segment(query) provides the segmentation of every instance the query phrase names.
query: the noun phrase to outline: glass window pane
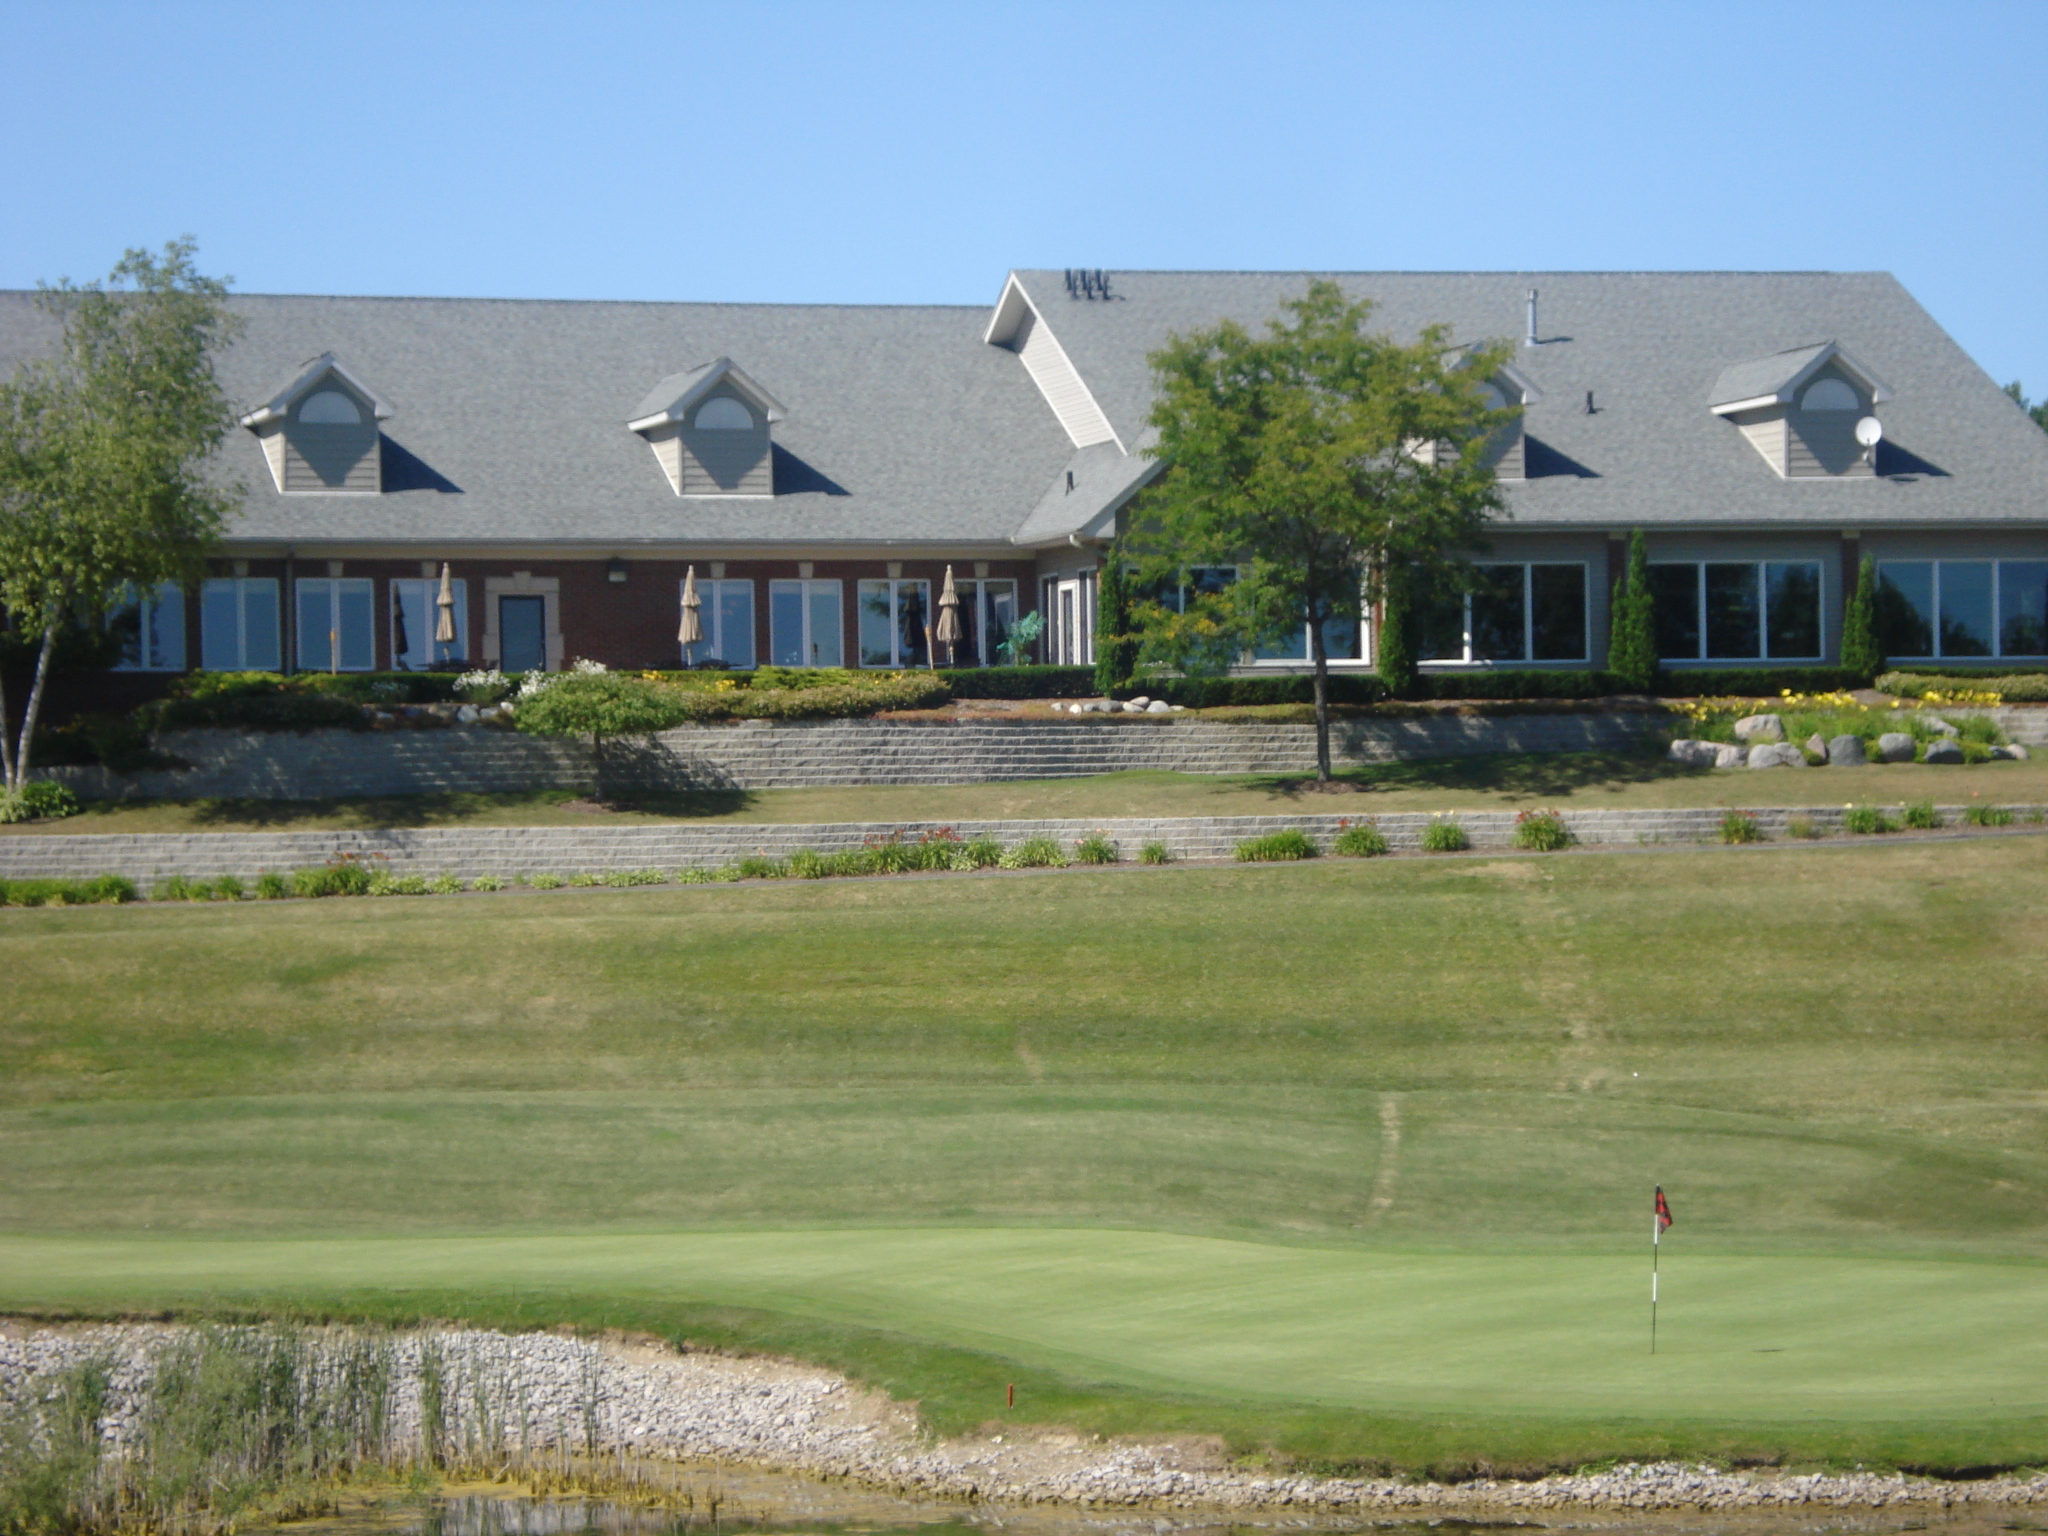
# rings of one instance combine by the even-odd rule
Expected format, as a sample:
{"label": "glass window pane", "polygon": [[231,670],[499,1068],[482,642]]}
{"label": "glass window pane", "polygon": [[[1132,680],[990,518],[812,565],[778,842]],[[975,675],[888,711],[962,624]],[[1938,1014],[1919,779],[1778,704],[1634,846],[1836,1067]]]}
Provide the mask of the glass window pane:
{"label": "glass window pane", "polygon": [[238,581],[242,626],[242,646],[239,666],[251,670],[278,671],[282,666],[279,603],[279,582],[273,578],[252,578]]}
{"label": "glass window pane", "polygon": [[898,625],[898,644],[897,665],[924,666],[928,663],[929,583],[921,580],[894,582]]}
{"label": "glass window pane", "polygon": [[1516,662],[1526,660],[1526,603],[1524,567],[1517,565],[1476,567],[1476,580],[1471,596],[1471,649],[1473,661]]}
{"label": "glass window pane", "polygon": [[1649,567],[1649,583],[1654,605],[1657,652],[1661,659],[1698,659],[1701,653],[1701,630],[1698,586],[1699,566],[1688,564],[1654,564]]}
{"label": "glass window pane", "polygon": [[140,658],[143,666],[158,670],[184,670],[185,646],[184,593],[177,585],[166,584],[158,589],[151,601],[142,606]]}
{"label": "glass window pane", "polygon": [[1924,658],[1933,657],[1933,567],[1931,562],[1880,562],[1874,607],[1880,646],[1889,657]]}
{"label": "glass window pane", "polygon": [[394,580],[390,584],[390,650],[393,669],[418,670],[425,666],[433,647],[436,584],[416,579]]}
{"label": "glass window pane", "polygon": [[799,667],[808,665],[804,635],[806,606],[803,582],[775,581],[770,583],[770,653],[772,665]]}
{"label": "glass window pane", "polygon": [[1746,563],[1708,563],[1705,568],[1705,620],[1708,658],[1718,659],[1751,659],[1759,657],[1761,634],[1757,565]]}
{"label": "glass window pane", "polygon": [[206,670],[222,671],[238,669],[241,646],[239,600],[235,582],[229,580],[209,580],[203,583],[201,593],[201,667]]}
{"label": "glass window pane", "polygon": [[1188,588],[1191,595],[1213,594],[1223,592],[1236,582],[1236,567],[1224,566],[1209,567],[1192,567],[1188,574]]}
{"label": "glass window pane", "polygon": [[1809,562],[1769,563],[1764,566],[1766,590],[1767,654],[1772,659],[1818,659],[1821,655],[1821,581],[1819,564]]}
{"label": "glass window pane", "polygon": [[982,648],[980,654],[984,665],[999,665],[1004,659],[1001,648],[1017,618],[1017,602],[1015,584],[1010,581],[984,584]]}
{"label": "glass window pane", "polygon": [[1539,661],[1583,661],[1587,659],[1586,567],[1579,564],[1538,564],[1530,567],[1533,641],[1532,659]]}
{"label": "glass window pane", "polygon": [[369,580],[346,580],[336,582],[336,622],[340,638],[340,670],[362,671],[373,670],[375,663],[374,632],[374,584]]}
{"label": "glass window pane", "polygon": [[1305,622],[1294,626],[1278,639],[1256,649],[1254,653],[1256,659],[1267,660],[1306,660],[1308,656],[1308,627]]}
{"label": "glass window pane", "polygon": [[719,658],[738,669],[750,669],[755,666],[752,599],[752,583],[744,581],[723,581],[715,584],[716,633],[713,637]]}
{"label": "glass window pane", "polygon": [[1354,661],[1362,658],[1362,627],[1360,615],[1354,610],[1326,620],[1323,627],[1323,641],[1327,658],[1332,661]]}
{"label": "glass window pane", "polygon": [[2037,656],[2048,654],[2048,561],[2004,561],[1999,564],[2000,602],[2000,653],[2009,656]]}
{"label": "glass window pane", "polygon": [[1418,658],[1422,660],[1439,660],[1461,662],[1466,660],[1465,635],[1466,605],[1463,593],[1430,593],[1413,599],[1413,617],[1416,628]]}
{"label": "glass window pane", "polygon": [[1940,654],[1945,657],[1975,657],[1992,655],[1992,564],[1987,561],[1942,561],[1939,568]]}
{"label": "glass window pane", "polygon": [[860,665],[864,667],[886,667],[894,664],[892,597],[889,583],[885,581],[863,581],[858,584],[859,620],[858,636]]}
{"label": "glass window pane", "polygon": [[332,654],[331,643],[335,626],[331,583],[324,579],[308,579],[297,582],[297,665],[301,671],[330,671]]}
{"label": "glass window pane", "polygon": [[807,599],[809,620],[808,659],[798,664],[825,668],[838,668],[844,666],[841,608],[841,590],[839,582],[809,582]]}

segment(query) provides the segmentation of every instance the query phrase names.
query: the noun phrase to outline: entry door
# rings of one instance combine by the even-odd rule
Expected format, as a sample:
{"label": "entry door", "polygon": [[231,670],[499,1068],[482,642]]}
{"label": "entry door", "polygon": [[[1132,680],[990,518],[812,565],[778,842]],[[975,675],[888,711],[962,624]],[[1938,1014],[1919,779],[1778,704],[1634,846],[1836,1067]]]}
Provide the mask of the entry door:
{"label": "entry door", "polygon": [[1059,580],[1056,587],[1057,621],[1056,648],[1056,665],[1078,665],[1080,661],[1080,644],[1081,582],[1077,579]]}
{"label": "entry door", "polygon": [[546,664],[545,597],[537,595],[499,596],[500,669],[507,675],[517,675],[528,671],[545,670]]}

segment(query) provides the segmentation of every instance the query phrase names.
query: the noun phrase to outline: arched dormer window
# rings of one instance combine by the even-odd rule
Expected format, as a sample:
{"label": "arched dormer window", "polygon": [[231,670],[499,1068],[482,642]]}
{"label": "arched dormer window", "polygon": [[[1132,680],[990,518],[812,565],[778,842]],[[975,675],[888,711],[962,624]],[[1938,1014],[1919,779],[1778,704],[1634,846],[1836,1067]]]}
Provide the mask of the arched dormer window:
{"label": "arched dormer window", "polygon": [[693,425],[699,430],[727,430],[752,431],[756,425],[753,415],[741,401],[729,396],[717,396],[705,403],[695,414]]}
{"label": "arched dormer window", "polygon": [[362,418],[360,408],[348,395],[336,390],[321,390],[307,398],[299,409],[298,418],[302,423],[318,425],[360,425]]}
{"label": "arched dormer window", "polygon": [[1816,381],[1803,392],[1800,403],[1802,409],[1809,412],[1822,411],[1838,411],[1853,412],[1861,409],[1861,403],[1853,387],[1839,377],[1825,377]]}
{"label": "arched dormer window", "polygon": [[1479,385],[1479,394],[1487,410],[1500,410],[1505,408],[1508,403],[1506,395],[1490,381]]}

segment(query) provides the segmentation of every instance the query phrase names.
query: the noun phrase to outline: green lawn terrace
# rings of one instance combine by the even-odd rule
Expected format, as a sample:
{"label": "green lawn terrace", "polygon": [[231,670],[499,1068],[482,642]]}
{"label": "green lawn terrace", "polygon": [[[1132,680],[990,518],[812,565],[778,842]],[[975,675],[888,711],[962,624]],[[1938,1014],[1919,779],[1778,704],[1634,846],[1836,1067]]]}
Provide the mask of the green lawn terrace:
{"label": "green lawn terrace", "polygon": [[[1000,1421],[1003,1382],[1025,1384],[1014,1419],[1111,1431],[1199,1430],[1315,1463],[1426,1466],[1483,1453],[1532,1468],[1666,1453],[1916,1466],[2033,1465],[2048,1455],[2036,1329],[2048,1215],[2037,1019],[2048,845],[2029,837],[1603,858],[1497,858],[1186,869],[1158,878],[761,883],[708,891],[560,892],[544,901],[256,904],[1,912],[15,983],[0,1045],[0,1131],[12,1173],[0,1195],[0,1305],[19,1311],[450,1318],[634,1328],[837,1364],[911,1399],[941,1428]],[[1659,1354],[1647,1355],[1650,1185],[1672,1193]]]}

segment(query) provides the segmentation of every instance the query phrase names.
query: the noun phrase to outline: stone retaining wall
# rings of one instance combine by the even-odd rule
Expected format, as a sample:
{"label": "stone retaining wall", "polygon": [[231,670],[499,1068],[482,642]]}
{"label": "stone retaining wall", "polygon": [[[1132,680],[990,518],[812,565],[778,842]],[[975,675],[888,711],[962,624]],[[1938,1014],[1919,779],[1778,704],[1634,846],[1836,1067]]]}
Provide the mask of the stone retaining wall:
{"label": "stone retaining wall", "polygon": [[[1163,842],[1177,860],[1227,860],[1243,839],[1278,830],[1300,828],[1325,850],[1346,824],[1371,814],[1364,804],[1346,814],[1324,812],[1269,816],[1133,818],[881,823],[655,825],[87,835],[19,835],[0,839],[0,878],[83,878],[112,872],[146,885],[174,874],[205,879],[229,873],[249,881],[261,874],[354,859],[397,875],[512,876],[647,869],[716,869],[749,854],[781,858],[801,849],[829,852],[857,849],[873,838],[917,839],[944,829],[964,839],[987,833],[1008,846],[1034,836],[1050,836],[1067,848],[1092,833],[1112,838],[1127,862],[1148,842]],[[1698,844],[1718,841],[1722,809],[1598,809],[1567,812],[1565,822],[1580,843],[1588,845]],[[1791,819],[1805,816],[1819,831],[1840,831],[1843,811],[1838,808],[1793,807],[1751,811],[1766,837],[1782,838]],[[1475,810],[1456,815],[1477,848],[1510,846],[1517,813]],[[1388,813],[1371,817],[1395,851],[1414,851],[1431,817],[1423,813]],[[1961,808],[1944,807],[1944,822],[1956,822]]]}
{"label": "stone retaining wall", "polygon": [[[894,784],[952,784],[1081,776],[1144,769],[1206,774],[1312,772],[1316,761],[1312,725],[1104,717],[1088,723],[989,721],[745,721],[665,731],[651,743],[614,748],[618,780],[637,787],[766,789]],[[193,764],[192,769],[120,776],[100,768],[55,768],[47,773],[85,799],[318,798],[452,791],[496,792],[589,786],[592,760],[586,747],[482,725],[429,731],[268,733],[197,731],[166,734],[160,748]],[[1664,718],[1645,714],[1591,713],[1485,717],[1456,715],[1336,722],[1332,737],[1333,758],[1342,765],[1498,753],[1628,750]]]}

